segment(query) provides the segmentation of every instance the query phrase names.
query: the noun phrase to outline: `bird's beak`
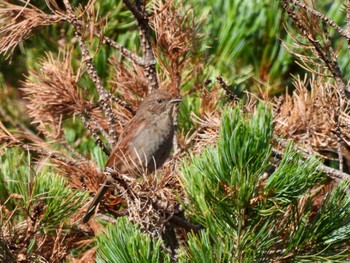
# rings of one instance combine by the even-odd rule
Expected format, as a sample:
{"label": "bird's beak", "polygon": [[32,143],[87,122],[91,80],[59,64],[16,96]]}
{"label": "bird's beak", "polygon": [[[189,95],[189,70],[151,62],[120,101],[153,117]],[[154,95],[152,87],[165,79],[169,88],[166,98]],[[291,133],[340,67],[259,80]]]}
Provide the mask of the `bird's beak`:
{"label": "bird's beak", "polygon": [[180,98],[176,98],[171,100],[170,99],[169,103],[175,103],[173,104],[179,103],[183,100]]}

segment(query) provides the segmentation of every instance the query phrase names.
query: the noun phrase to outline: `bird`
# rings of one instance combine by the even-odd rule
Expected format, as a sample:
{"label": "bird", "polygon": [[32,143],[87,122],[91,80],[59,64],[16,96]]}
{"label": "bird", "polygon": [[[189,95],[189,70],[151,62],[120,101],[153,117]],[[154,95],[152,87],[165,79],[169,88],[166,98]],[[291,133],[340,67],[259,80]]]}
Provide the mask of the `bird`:
{"label": "bird", "polygon": [[128,123],[120,136],[119,140],[110,155],[105,167],[106,174],[111,174],[100,187],[83,218],[83,223],[87,222],[95,212],[97,206],[110,187],[113,181],[113,175],[118,175],[131,180],[135,180],[143,173],[148,174],[153,172],[164,164],[171,152],[175,130],[173,118],[173,109],[175,105],[182,101],[180,98],[175,98],[168,92],[162,89],[159,89],[147,95],[140,105],[138,110],[133,118]]}

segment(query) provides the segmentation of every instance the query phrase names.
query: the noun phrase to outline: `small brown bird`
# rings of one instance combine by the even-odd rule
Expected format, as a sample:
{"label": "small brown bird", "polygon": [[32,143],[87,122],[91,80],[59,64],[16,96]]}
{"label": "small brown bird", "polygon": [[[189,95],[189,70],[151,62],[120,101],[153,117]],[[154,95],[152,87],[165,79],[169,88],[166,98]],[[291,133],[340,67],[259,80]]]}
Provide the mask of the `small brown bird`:
{"label": "small brown bird", "polygon": [[[173,115],[173,106],[181,101],[182,99],[174,98],[167,91],[161,90],[157,90],[146,97],[140,106],[135,116],[130,121],[121,135],[119,140],[112,152],[106,164],[106,171],[112,171],[112,174],[117,174],[126,177],[136,179],[141,173],[151,173],[163,165],[169,155],[172,148],[174,132]],[[94,213],[96,207],[107,191],[112,180],[108,178],[100,188],[83,218],[83,222],[86,223]]]}

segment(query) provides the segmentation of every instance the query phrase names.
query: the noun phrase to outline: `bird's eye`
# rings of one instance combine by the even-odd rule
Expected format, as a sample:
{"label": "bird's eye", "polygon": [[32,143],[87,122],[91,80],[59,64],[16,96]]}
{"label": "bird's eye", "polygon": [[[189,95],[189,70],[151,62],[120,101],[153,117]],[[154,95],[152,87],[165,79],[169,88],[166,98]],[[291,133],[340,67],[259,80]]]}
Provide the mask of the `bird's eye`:
{"label": "bird's eye", "polygon": [[161,103],[162,101],[162,99],[158,98],[157,101],[157,103]]}

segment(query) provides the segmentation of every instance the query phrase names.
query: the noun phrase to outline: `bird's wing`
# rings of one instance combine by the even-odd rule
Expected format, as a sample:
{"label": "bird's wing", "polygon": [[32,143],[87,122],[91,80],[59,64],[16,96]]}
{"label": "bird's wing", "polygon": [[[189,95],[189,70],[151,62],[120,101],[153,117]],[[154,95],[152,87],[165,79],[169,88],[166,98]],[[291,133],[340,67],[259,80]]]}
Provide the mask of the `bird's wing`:
{"label": "bird's wing", "polygon": [[[142,115],[138,115],[136,119],[136,114],[134,117],[126,126],[120,137],[118,142],[112,151],[108,160],[105,166],[106,167],[114,167],[118,165],[118,160],[120,160],[123,155],[128,154],[129,144],[132,140],[140,134],[145,127],[145,117]],[[133,150],[129,155],[134,154]]]}

